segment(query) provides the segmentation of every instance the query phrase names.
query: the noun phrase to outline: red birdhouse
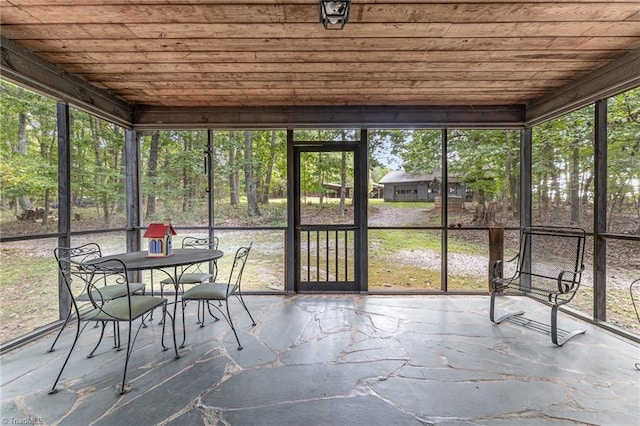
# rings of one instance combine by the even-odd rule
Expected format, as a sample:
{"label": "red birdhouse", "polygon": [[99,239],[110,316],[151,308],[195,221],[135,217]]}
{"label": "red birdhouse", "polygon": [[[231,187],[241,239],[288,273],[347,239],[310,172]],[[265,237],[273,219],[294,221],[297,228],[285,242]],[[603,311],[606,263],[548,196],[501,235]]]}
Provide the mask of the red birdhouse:
{"label": "red birdhouse", "polygon": [[151,223],[144,234],[144,238],[148,238],[148,257],[160,257],[172,255],[172,236],[176,234],[175,230],[171,224],[172,223]]}

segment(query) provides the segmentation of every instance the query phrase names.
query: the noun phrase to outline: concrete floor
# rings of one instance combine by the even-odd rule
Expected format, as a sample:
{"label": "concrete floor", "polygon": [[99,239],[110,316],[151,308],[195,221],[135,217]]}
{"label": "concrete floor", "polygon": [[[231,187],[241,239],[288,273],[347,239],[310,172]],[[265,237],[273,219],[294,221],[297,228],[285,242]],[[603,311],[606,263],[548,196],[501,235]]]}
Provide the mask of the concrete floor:
{"label": "concrete floor", "polygon": [[[129,368],[130,392],[120,397],[117,392],[124,362],[124,353],[112,350],[106,340],[92,359],[85,358],[97,336],[97,329],[88,329],[63,375],[56,394],[47,395],[74,334],[69,327],[54,353],[46,353],[53,335],[1,357],[2,424],[127,425],[417,425],[512,425],[563,424],[640,425],[640,373],[633,365],[640,360],[639,346],[605,331],[562,314],[559,320],[561,329],[586,328],[588,333],[576,337],[561,348],[554,346],[547,334],[508,321],[497,326],[488,320],[488,297],[302,295],[293,297],[250,296],[246,298],[258,325],[253,328],[247,315],[236,302],[232,310],[244,349],[239,352],[227,325],[221,321],[199,328],[195,323],[195,305],[187,309],[187,345],[176,360],[171,351],[162,352],[160,344],[161,329],[156,320],[139,334]],[[500,298],[500,308],[527,310],[526,317],[548,322],[549,308],[524,297]]]}

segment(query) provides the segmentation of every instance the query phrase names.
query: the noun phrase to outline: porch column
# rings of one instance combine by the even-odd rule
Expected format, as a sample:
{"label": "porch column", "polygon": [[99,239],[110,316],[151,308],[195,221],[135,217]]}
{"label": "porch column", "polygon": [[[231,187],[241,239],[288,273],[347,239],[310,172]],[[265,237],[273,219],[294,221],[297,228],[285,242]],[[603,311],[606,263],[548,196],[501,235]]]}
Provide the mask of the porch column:
{"label": "porch column", "polygon": [[597,321],[606,321],[606,238],[601,235],[607,232],[607,107],[607,99],[595,102],[595,145],[594,149],[595,161],[595,172],[594,219],[593,228],[594,232],[593,261],[593,290],[594,294],[593,301],[593,318]]}
{"label": "porch column", "polygon": [[294,176],[295,172],[294,161],[294,150],[293,146],[294,140],[294,135],[293,131],[290,127],[287,131],[287,226],[285,238],[285,292],[289,295],[293,295],[295,290],[295,261],[294,248],[296,247],[295,240],[296,234],[294,226],[295,218],[295,193],[294,189],[295,187]]}
{"label": "porch column", "polygon": [[448,129],[444,128],[441,134],[442,141],[441,164],[441,186],[440,190],[441,206],[441,280],[441,290],[445,292],[448,290],[448,212],[448,163],[447,159],[448,147]]}
{"label": "porch column", "polygon": [[[532,134],[532,128],[528,127],[521,131],[520,154],[520,226],[524,227],[532,224],[532,145],[533,141]],[[530,275],[524,274],[521,278],[521,286],[527,288],[531,286]],[[523,269],[530,270],[530,259],[524,259]]]}
{"label": "porch column", "polygon": [[126,219],[127,224],[126,251],[128,252],[141,250],[140,226],[142,226],[141,215],[142,206],[140,192],[141,185],[140,170],[140,158],[138,136],[136,131],[127,129],[125,132],[125,153],[126,157],[125,161]]}
{"label": "porch column", "polygon": [[[58,223],[58,247],[70,247],[71,241],[71,175],[70,138],[70,116],[69,105],[64,102],[57,102],[56,109],[57,109],[58,175],[58,212],[59,216]],[[61,275],[58,276],[59,314],[59,319],[65,319],[71,307],[72,302],[63,279]]]}
{"label": "porch column", "polygon": [[355,167],[359,176],[359,180],[360,186],[356,192],[359,193],[359,199],[354,200],[355,206],[359,209],[360,225],[358,231],[360,234],[360,245],[359,249],[361,256],[357,259],[359,271],[359,275],[362,281],[360,284],[360,292],[365,295],[368,291],[368,173],[369,169],[368,154],[368,130],[360,128],[360,140],[358,158],[360,163]]}

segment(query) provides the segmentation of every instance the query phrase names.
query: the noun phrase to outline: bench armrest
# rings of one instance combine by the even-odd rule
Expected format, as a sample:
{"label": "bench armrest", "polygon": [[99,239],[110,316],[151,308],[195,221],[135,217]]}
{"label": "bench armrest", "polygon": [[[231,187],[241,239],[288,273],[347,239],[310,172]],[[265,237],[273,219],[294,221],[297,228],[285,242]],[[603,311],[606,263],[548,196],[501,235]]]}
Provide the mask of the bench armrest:
{"label": "bench armrest", "polygon": [[501,260],[497,260],[492,267],[492,273],[491,286],[493,290],[499,290],[507,287],[518,275],[517,271],[513,276],[506,278],[502,277],[503,270],[501,270],[501,266],[504,264],[513,262],[519,258],[519,254],[515,254],[517,255],[512,258],[505,261]]}
{"label": "bench armrest", "polygon": [[[563,294],[577,291],[580,284],[580,280],[575,278],[582,273],[584,269],[584,266],[577,271],[561,271],[558,277],[558,291]],[[566,274],[573,275],[571,281],[572,285],[570,287],[564,278]]]}
{"label": "bench armrest", "polygon": [[510,263],[514,261],[519,258],[519,254],[516,254],[514,257],[508,260],[498,260],[493,264],[492,269],[492,279],[501,278],[503,277],[499,274],[500,270],[500,266],[506,263]]}

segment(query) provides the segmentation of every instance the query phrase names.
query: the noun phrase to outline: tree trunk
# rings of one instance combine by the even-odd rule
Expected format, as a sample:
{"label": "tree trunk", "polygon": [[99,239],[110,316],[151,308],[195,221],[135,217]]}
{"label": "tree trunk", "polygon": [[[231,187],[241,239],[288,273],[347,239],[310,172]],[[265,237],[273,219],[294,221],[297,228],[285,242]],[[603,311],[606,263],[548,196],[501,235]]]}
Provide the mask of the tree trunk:
{"label": "tree trunk", "polygon": [[482,225],[496,226],[498,223],[497,217],[497,213],[499,210],[499,204],[496,202],[491,202],[488,209],[485,223]]}
{"label": "tree trunk", "polygon": [[324,190],[323,183],[324,185],[323,172],[323,159],[322,152],[318,152],[318,187],[320,192],[319,201],[320,205],[322,205],[324,201]]}
{"label": "tree trunk", "polygon": [[95,156],[95,162],[99,169],[102,165],[101,163],[100,144],[99,131],[97,119],[90,115],[89,114],[89,119],[90,127],[92,135],[92,139]]}
{"label": "tree trunk", "polygon": [[559,182],[558,177],[558,170],[554,170],[551,181],[551,190],[553,197],[552,205],[556,207],[558,207],[562,204],[561,195],[561,191]]}
{"label": "tree trunk", "polygon": [[[46,147],[43,143],[41,146],[41,153],[44,159],[48,159],[49,166],[53,166],[53,147],[55,146],[55,142],[57,138],[55,132],[52,135],[52,139]],[[44,225],[48,222],[50,206],[50,197],[51,193],[50,189],[46,189],[44,196],[44,213],[42,223]]]}
{"label": "tree trunk", "polygon": [[579,166],[580,156],[577,141],[574,145],[573,149],[571,165],[570,186],[571,215],[571,221],[574,225],[580,222],[580,208],[579,185],[580,181],[579,172]]}
{"label": "tree trunk", "polygon": [[505,172],[503,193],[502,210],[502,220],[505,225],[508,217],[509,205],[509,195],[510,193],[509,188],[511,180],[511,171],[513,159],[512,157],[509,136],[509,131],[505,131],[506,158],[505,159]]}
{"label": "tree trunk", "polygon": [[545,172],[542,176],[540,188],[540,216],[543,216],[548,211],[549,205],[549,196],[550,190],[549,192],[548,177],[548,173]]}
{"label": "tree trunk", "polygon": [[517,174],[511,174],[510,195],[510,199],[511,205],[512,217],[517,219],[519,214],[520,208],[519,204],[520,202],[519,195],[520,197],[519,188],[519,182]]}
{"label": "tree trunk", "polygon": [[540,197],[540,216],[544,216],[548,211],[551,200],[552,180],[551,174],[556,172],[553,163],[553,148],[549,146],[543,147],[542,155],[543,159],[542,163],[544,170],[541,174]]}
{"label": "tree trunk", "polygon": [[[186,166],[182,166],[182,186],[183,184],[182,196],[181,211],[186,213],[189,209],[189,201],[191,197],[191,190],[190,177]],[[184,152],[188,152],[190,150],[190,146],[189,142],[186,137],[184,140],[183,149]]]}
{"label": "tree trunk", "polygon": [[[346,166],[347,168],[346,159],[346,153],[347,152],[343,151],[341,161],[341,178],[340,195],[339,212],[340,216],[344,216],[345,214],[346,181],[346,173],[347,175]],[[344,131],[343,133],[343,140],[344,138]]]}
{"label": "tree trunk", "polygon": [[[27,154],[27,144],[28,142],[26,130],[26,115],[21,111],[18,115],[18,137],[17,152],[19,155],[26,156]],[[19,205],[22,211],[26,211],[32,207],[29,197],[25,194],[18,197],[17,200],[16,207]],[[21,87],[19,90],[19,96],[22,98],[24,95],[24,91]],[[16,214],[18,213],[16,210]]]}
{"label": "tree trunk", "polygon": [[[478,192],[478,204],[481,204],[483,207],[484,208],[486,201],[486,194],[484,190],[482,189],[480,189],[476,192]],[[448,189],[446,193],[448,197]]]}
{"label": "tree trunk", "polygon": [[486,223],[486,213],[487,215],[486,209],[484,203],[478,203],[475,210],[474,217],[471,223],[479,226],[481,225],[485,225]]}
{"label": "tree trunk", "polygon": [[230,135],[231,145],[230,145],[228,161],[229,165],[229,177],[230,205],[233,206],[238,206],[239,200],[238,188],[239,184],[239,178],[238,173],[236,167],[236,155],[235,136],[235,132],[231,132]]}
{"label": "tree trunk", "polygon": [[594,173],[589,173],[585,180],[583,191],[583,195],[581,198],[581,205],[585,207],[588,203],[589,199],[589,189],[593,180],[594,175],[592,174]]}
{"label": "tree trunk", "polygon": [[159,131],[154,131],[151,136],[149,159],[147,173],[147,177],[149,184],[145,217],[149,218],[156,214],[156,194],[157,172],[158,155],[159,145]]}
{"label": "tree trunk", "polygon": [[[97,119],[90,115],[89,118],[89,123],[95,158],[96,170],[98,171],[97,175],[93,177],[95,184],[98,188],[107,184],[107,182],[100,182],[100,171],[107,165],[102,163],[103,161],[100,150],[101,145],[99,123]],[[106,194],[98,197],[99,203],[96,203],[96,208],[99,214],[99,204],[102,204],[103,212],[103,220],[106,225],[108,225],[110,221],[110,211]]]}
{"label": "tree trunk", "polygon": [[246,191],[248,206],[248,214],[250,217],[261,216],[258,204],[257,194],[254,176],[253,165],[253,156],[252,135],[252,131],[245,131],[245,155],[244,167],[245,175]]}
{"label": "tree trunk", "polygon": [[272,131],[270,147],[270,152],[269,161],[267,167],[264,185],[262,196],[262,204],[269,204],[269,197],[275,160],[276,160],[276,149],[277,135],[276,131]]}

